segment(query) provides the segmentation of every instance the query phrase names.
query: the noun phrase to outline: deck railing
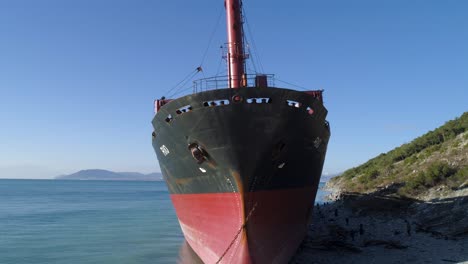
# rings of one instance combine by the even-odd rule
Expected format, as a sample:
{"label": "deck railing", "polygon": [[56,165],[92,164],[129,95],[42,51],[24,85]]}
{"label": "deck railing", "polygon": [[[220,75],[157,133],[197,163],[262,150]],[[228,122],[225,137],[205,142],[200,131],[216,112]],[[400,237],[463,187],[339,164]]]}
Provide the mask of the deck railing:
{"label": "deck railing", "polygon": [[[193,83],[193,93],[196,93],[211,90],[221,89],[228,88],[228,76],[216,76],[213,77],[196,80]],[[244,81],[245,83],[245,87],[257,87],[261,86],[270,87],[274,87],[275,83],[274,74],[264,74],[260,75],[254,74],[247,74]]]}

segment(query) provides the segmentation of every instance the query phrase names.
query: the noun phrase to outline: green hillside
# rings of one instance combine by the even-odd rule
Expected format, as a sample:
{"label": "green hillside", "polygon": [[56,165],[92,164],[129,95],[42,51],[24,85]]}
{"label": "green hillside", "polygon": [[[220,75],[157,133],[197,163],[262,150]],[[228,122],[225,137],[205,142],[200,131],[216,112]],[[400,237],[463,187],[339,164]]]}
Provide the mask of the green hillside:
{"label": "green hillside", "polygon": [[357,167],[348,170],[338,177],[334,178],[330,181],[330,186],[337,187],[344,191],[366,193],[391,186],[398,195],[413,197],[423,194],[434,187],[443,186],[451,190],[455,190],[468,187],[468,111],[460,117],[447,122],[442,126],[419,137],[410,142],[378,156]]}

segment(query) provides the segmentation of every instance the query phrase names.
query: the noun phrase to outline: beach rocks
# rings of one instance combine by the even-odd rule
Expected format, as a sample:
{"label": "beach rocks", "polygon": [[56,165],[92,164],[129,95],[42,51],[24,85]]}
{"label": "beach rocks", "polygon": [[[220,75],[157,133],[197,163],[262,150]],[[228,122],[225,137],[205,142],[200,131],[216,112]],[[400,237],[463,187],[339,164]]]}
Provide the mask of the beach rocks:
{"label": "beach rocks", "polygon": [[394,197],[351,194],[340,194],[341,199],[315,208],[307,237],[291,263],[302,264],[319,263],[445,263],[449,260],[455,263],[462,263],[468,260],[468,199],[464,197],[458,197],[453,200],[445,200],[437,202],[419,202],[407,200],[400,200]]}

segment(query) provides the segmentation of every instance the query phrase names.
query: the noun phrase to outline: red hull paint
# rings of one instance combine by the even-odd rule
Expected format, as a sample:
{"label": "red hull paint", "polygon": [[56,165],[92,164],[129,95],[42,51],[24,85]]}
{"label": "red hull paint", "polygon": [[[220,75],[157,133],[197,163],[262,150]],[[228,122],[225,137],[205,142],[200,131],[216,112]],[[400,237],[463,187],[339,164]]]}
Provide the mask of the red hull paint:
{"label": "red hull paint", "polygon": [[316,192],[314,187],[293,189],[260,191],[242,194],[238,193],[177,194],[172,194],[171,196],[182,230],[187,241],[193,249],[205,263],[229,263],[236,264],[259,263],[287,263],[294,253],[305,235],[309,216]]}

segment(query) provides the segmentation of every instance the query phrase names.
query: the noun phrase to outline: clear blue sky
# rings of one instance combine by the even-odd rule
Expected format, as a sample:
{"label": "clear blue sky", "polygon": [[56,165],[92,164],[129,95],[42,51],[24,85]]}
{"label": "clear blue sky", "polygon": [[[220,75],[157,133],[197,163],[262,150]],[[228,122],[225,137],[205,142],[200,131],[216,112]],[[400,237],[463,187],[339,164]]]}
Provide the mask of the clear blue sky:
{"label": "clear blue sky", "polygon": [[[224,4],[222,0],[187,1],[113,0],[41,0],[0,1],[0,177],[49,177],[88,168],[149,172],[160,170],[151,146],[153,99],[163,95],[201,62],[214,28],[217,29],[204,64],[205,76],[216,73],[220,60],[219,46],[225,42],[224,16],[215,28]],[[468,109],[468,1],[460,0],[442,1],[431,0],[282,1],[244,0],[246,14],[264,71],[275,74],[280,79],[313,89],[326,89],[325,100],[333,130],[324,171],[330,173],[339,172],[359,164],[380,153],[385,152],[458,116]]]}

